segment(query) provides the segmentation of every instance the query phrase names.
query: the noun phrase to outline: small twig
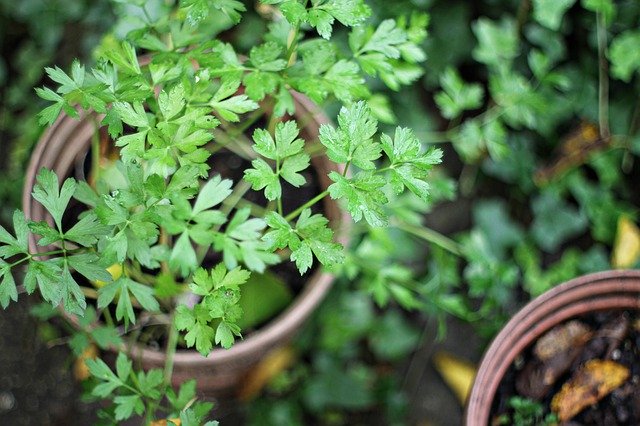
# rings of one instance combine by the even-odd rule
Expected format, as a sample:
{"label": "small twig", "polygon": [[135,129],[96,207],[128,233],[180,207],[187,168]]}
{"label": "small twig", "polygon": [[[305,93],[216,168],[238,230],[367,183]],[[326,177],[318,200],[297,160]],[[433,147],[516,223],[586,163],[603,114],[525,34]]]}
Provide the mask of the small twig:
{"label": "small twig", "polygon": [[598,93],[599,99],[598,103],[599,109],[599,119],[600,137],[606,140],[610,137],[609,118],[609,90],[608,63],[606,57],[607,41],[605,17],[601,12],[596,13],[597,29],[598,54],[599,68],[599,89]]}

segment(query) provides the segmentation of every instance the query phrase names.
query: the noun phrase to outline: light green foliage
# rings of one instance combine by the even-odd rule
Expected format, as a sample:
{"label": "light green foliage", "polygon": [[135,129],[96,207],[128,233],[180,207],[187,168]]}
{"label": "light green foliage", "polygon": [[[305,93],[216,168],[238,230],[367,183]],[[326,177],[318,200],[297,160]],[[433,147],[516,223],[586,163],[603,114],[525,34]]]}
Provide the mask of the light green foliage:
{"label": "light green foliage", "polygon": [[289,121],[277,124],[275,132],[275,141],[267,131],[260,129],[255,130],[253,137],[255,144],[253,149],[264,158],[274,160],[276,165],[275,172],[265,160],[257,159],[252,162],[253,168],[245,170],[245,179],[252,184],[252,188],[256,190],[265,189],[265,195],[268,200],[273,200],[281,198],[282,190],[280,182],[280,177],[295,187],[299,187],[306,183],[306,179],[299,173],[309,167],[310,157],[303,152],[304,140],[297,138],[299,131],[294,121]]}
{"label": "light green foliage", "polygon": [[135,316],[132,303],[132,296],[146,310],[153,312],[158,310],[159,306],[157,301],[154,297],[152,288],[136,282],[126,277],[121,278],[108,284],[100,289],[98,293],[98,309],[103,308],[109,305],[117,295],[118,299],[116,307],[116,319],[120,320],[124,319],[125,325],[130,323],[135,323]]}
{"label": "light green foliage", "polygon": [[197,270],[189,287],[195,294],[202,296],[202,300],[191,309],[184,305],[177,306],[175,325],[178,329],[187,331],[185,337],[188,347],[195,347],[204,356],[208,355],[212,348],[214,343],[220,344],[225,348],[229,348],[235,340],[234,336],[240,336],[240,329],[236,324],[242,314],[238,303],[240,299],[240,285],[246,282],[249,277],[249,272],[238,267],[229,271],[225,268],[223,264],[219,264],[209,272],[202,268]]}
{"label": "light green foliage", "polygon": [[610,58],[613,66],[611,72],[613,76],[626,82],[630,81],[633,74],[640,69],[640,55],[638,47],[640,44],[640,31],[628,30],[614,39],[611,44],[610,51]]}
{"label": "light green foliage", "polygon": [[510,63],[519,53],[518,41],[515,29],[515,24],[512,20],[504,19],[499,22],[492,21],[486,18],[481,18],[474,22],[472,28],[475,35],[478,40],[478,44],[473,51],[473,57],[478,61],[494,68],[501,68]]}
{"label": "light green foliage", "polygon": [[615,15],[616,11],[616,6],[612,0],[581,0],[582,6],[586,9],[603,15],[608,23],[611,23]]}
{"label": "light green foliage", "polygon": [[277,249],[288,247],[291,251],[290,259],[295,262],[300,273],[304,274],[313,264],[313,254],[321,264],[329,266],[342,262],[344,257],[341,245],[333,242],[333,232],[328,226],[328,220],[319,214],[311,215],[311,209],[304,209],[293,228],[282,216],[272,211],[265,219],[270,229],[264,236],[263,240],[268,243],[270,248]]}
{"label": "light green foliage", "polygon": [[549,191],[532,200],[532,207],[535,217],[532,227],[532,235],[541,248],[547,251],[551,251],[556,249],[565,241],[569,238],[584,231],[587,226],[587,221],[585,215],[568,204],[561,199],[559,194]]}
{"label": "light green foliage", "polygon": [[452,68],[447,68],[440,78],[440,81],[443,91],[436,94],[435,100],[441,110],[444,117],[451,119],[460,115],[464,110],[475,109],[481,106],[483,97],[483,88],[478,84],[466,84],[461,78],[456,70]]}
{"label": "light green foliage", "polygon": [[576,0],[534,0],[533,5],[533,14],[536,21],[550,29],[555,30],[559,30],[562,20],[564,13],[575,4]]}
{"label": "light green foliage", "polygon": [[391,185],[397,194],[402,193],[405,186],[413,193],[417,196],[428,202],[430,187],[427,181],[427,177],[433,166],[441,162],[442,155],[442,151],[437,149],[432,149],[425,153],[420,153],[421,149],[421,144],[410,129],[397,127],[393,140],[385,134],[382,135],[381,140],[382,149],[390,160]]}

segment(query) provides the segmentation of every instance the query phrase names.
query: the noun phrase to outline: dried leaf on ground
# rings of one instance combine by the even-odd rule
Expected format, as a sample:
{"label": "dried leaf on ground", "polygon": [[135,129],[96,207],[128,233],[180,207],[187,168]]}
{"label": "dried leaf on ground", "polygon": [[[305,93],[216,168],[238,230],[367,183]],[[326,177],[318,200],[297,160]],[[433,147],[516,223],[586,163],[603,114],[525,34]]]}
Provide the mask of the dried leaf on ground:
{"label": "dried leaf on ground", "polygon": [[168,419],[173,423],[170,423],[165,419],[150,422],[150,426],[167,426],[173,424],[177,426],[181,426],[181,420],[178,418],[171,418],[173,419]]}
{"label": "dried leaf on ground", "polygon": [[595,359],[586,363],[583,367],[576,371],[570,380],[562,386],[561,390],[553,397],[551,404],[551,408],[558,416],[561,422],[566,422],[587,407],[594,404],[603,398],[626,381],[630,373],[628,368],[618,363],[608,360],[599,360]]}
{"label": "dried leaf on ground", "polygon": [[466,361],[447,353],[439,352],[434,355],[433,360],[437,370],[462,404],[466,402],[467,397],[473,383],[477,370],[472,364]]}
{"label": "dried leaf on ground", "polygon": [[546,361],[564,352],[570,351],[577,346],[582,346],[592,335],[591,329],[583,323],[577,320],[573,320],[555,327],[539,338],[535,345],[534,350],[535,355],[542,361]]}
{"label": "dried leaf on ground", "polygon": [[561,177],[566,172],[587,162],[593,153],[601,151],[610,146],[611,138],[600,138],[599,129],[595,124],[587,122],[581,122],[574,130],[564,137],[561,143],[560,148],[553,163],[538,170],[535,176],[535,181],[541,186]]}
{"label": "dried leaf on ground", "polygon": [[90,373],[85,361],[89,359],[95,359],[98,355],[98,350],[95,344],[91,344],[87,346],[74,362],[73,370],[74,376],[79,381],[85,380],[90,377]]}
{"label": "dried leaf on ground", "polygon": [[612,266],[615,268],[628,268],[634,266],[640,259],[640,230],[637,225],[626,216],[621,216],[618,221],[617,232],[612,255]]}
{"label": "dried leaf on ground", "polygon": [[258,395],[261,391],[269,382],[273,378],[279,373],[291,365],[295,359],[295,352],[290,346],[275,349],[264,358],[247,376],[243,383],[241,388],[238,393],[238,399],[246,401],[250,400]]}

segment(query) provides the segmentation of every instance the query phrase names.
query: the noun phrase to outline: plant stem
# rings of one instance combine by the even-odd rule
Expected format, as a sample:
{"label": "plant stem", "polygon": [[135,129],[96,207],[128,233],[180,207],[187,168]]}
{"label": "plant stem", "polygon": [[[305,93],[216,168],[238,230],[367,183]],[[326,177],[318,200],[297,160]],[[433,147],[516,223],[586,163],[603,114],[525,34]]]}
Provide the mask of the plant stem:
{"label": "plant stem", "polygon": [[169,334],[167,343],[166,354],[166,360],[164,368],[164,381],[167,386],[171,386],[171,379],[173,371],[174,359],[175,354],[177,349],[178,335],[177,329],[174,323],[175,313],[175,309],[171,315],[170,325],[168,325],[169,329]]}
{"label": "plant stem", "polygon": [[462,248],[459,243],[430,228],[424,227],[418,227],[402,222],[392,224],[397,228],[409,233],[426,241],[435,244],[444,249],[457,256],[462,256]]}
{"label": "plant stem", "polygon": [[285,215],[285,220],[290,221],[294,219],[306,209],[314,205],[328,195],[330,191],[326,190],[321,193],[298,208],[286,216]]}
{"label": "plant stem", "polygon": [[95,116],[92,116],[92,121],[94,126],[94,130],[91,141],[91,168],[90,175],[88,181],[91,187],[95,188],[95,183],[98,181],[100,173],[100,137],[99,126]]}
{"label": "plant stem", "polygon": [[609,120],[609,91],[608,68],[608,63],[606,57],[607,39],[605,18],[602,13],[598,12],[596,14],[597,27],[598,56],[599,66],[599,90],[598,92],[599,100],[598,104],[599,108],[599,119],[600,137],[604,139],[608,139],[610,135]]}

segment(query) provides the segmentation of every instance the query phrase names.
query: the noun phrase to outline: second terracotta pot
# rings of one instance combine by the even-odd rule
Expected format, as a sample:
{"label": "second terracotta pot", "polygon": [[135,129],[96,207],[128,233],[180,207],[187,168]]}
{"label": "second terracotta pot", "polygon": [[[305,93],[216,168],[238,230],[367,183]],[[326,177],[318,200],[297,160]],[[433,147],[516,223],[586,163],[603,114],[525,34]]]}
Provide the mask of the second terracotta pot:
{"label": "second terracotta pot", "polygon": [[494,399],[500,383],[517,356],[544,334],[558,324],[571,318],[599,311],[628,309],[633,310],[640,310],[640,270],[629,270],[627,271],[609,271],[583,276],[557,286],[530,302],[513,317],[495,338],[484,355],[479,367],[473,386],[468,398],[465,414],[465,425],[470,426],[486,426],[490,424],[490,415]]}

